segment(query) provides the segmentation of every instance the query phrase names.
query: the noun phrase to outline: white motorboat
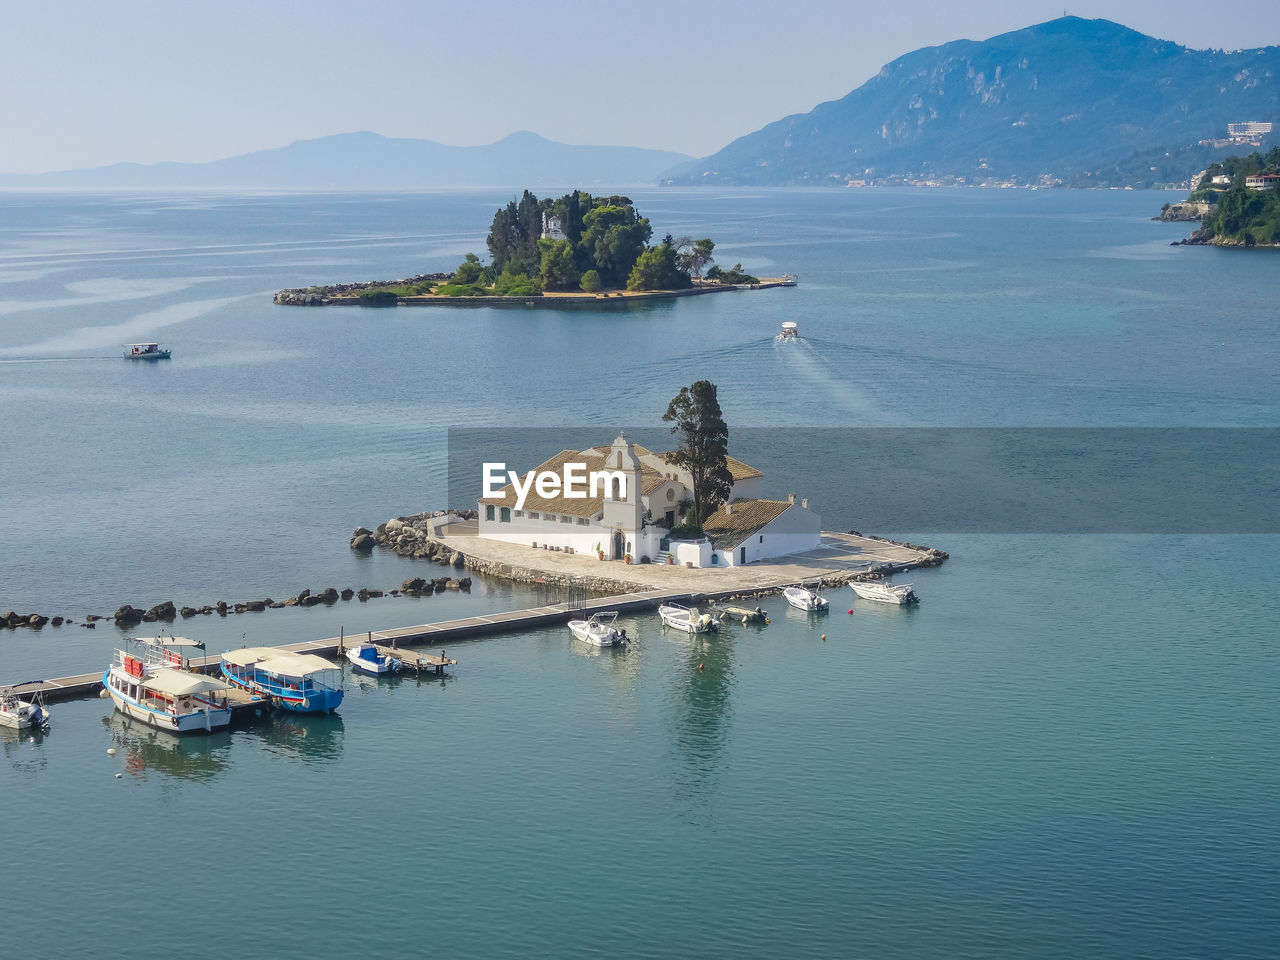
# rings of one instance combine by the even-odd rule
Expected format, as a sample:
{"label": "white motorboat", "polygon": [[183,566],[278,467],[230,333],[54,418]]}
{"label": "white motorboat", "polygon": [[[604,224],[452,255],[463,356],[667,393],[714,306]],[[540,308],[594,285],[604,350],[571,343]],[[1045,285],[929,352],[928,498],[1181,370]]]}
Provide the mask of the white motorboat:
{"label": "white motorboat", "polygon": [[50,718],[48,710],[39,691],[32,694],[30,700],[21,699],[18,692],[20,687],[42,683],[44,681],[29,681],[0,688],[0,725],[16,729],[49,729]]}
{"label": "white motorboat", "polygon": [[354,668],[362,672],[373,675],[381,675],[401,671],[402,664],[400,660],[393,656],[379,652],[376,645],[370,642],[366,642],[347,650],[345,655]]}
{"label": "white motorboat", "polygon": [[779,284],[782,286],[796,286],[798,283],[798,278],[796,274],[784,273],[779,280]]}
{"label": "white motorboat", "polygon": [[618,611],[601,611],[591,615],[587,620],[570,620],[567,626],[576,638],[599,647],[612,646],[619,646],[628,642],[625,630],[618,629],[615,625],[618,615]]}
{"label": "white motorboat", "polygon": [[157,360],[170,358],[172,352],[167,348],[161,348],[157,342],[143,342],[123,345],[125,349],[124,356],[129,359],[140,360]]}
{"label": "white motorboat", "polygon": [[850,586],[858,597],[871,601],[902,605],[914,603],[918,603],[919,599],[914,592],[911,584],[895,584],[886,580],[874,580],[872,581],[850,581]]}
{"label": "white motorboat", "polygon": [[659,605],[658,612],[664,626],[672,627],[691,634],[696,634],[717,631],[719,627],[719,620],[709,614],[700,614],[696,611],[682,605],[673,603]]}
{"label": "white motorboat", "polygon": [[785,598],[792,606],[804,611],[819,612],[829,610],[829,600],[821,594],[821,588],[819,584],[812,588],[801,585],[784,588],[783,593]]}
{"label": "white motorboat", "polygon": [[116,656],[103,675],[102,684],[120,713],[159,729],[177,733],[204,732],[225,728],[230,723],[231,709],[224,692],[230,688],[225,681],[191,671],[188,660],[178,651],[185,649],[202,649],[204,644],[186,638],[161,636],[148,638],[125,638],[125,649],[116,650]]}
{"label": "white motorboat", "polygon": [[788,321],[781,323],[781,331],[778,336],[782,339],[793,338],[798,338],[798,328],[795,322]]}

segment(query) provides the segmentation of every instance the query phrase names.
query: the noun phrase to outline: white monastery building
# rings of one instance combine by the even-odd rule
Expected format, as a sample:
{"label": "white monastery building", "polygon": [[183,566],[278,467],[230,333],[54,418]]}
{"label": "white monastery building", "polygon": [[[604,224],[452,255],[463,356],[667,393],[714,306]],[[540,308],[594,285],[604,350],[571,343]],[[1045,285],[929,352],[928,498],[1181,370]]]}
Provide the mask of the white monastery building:
{"label": "white monastery building", "polygon": [[[666,454],[649,451],[620,434],[610,446],[561,451],[519,479],[526,492],[522,503],[515,483],[509,483],[494,495],[478,499],[479,536],[510,543],[589,554],[599,552],[608,560],[690,563],[697,567],[732,566],[813,549],[820,545],[820,518],[793,495],[783,501],[761,499],[764,473],[729,456],[727,463],[733,482],[728,501],[703,523],[704,539],[672,541],[667,534],[677,525],[683,505],[692,500],[692,480],[687,471],[666,461]],[[625,478],[625,491],[616,484],[600,484],[582,496],[541,496],[531,482],[532,476],[547,474],[565,475],[566,464],[582,465],[579,475],[615,470]]]}

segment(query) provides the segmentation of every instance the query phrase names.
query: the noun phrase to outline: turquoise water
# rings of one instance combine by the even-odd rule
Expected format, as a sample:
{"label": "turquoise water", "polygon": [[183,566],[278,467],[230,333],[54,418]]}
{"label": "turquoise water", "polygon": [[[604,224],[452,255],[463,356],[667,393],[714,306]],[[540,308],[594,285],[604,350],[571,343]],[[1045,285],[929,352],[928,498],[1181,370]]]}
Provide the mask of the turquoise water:
{"label": "turquoise water", "polygon": [[[653,616],[628,622],[630,651],[589,651],[558,629],[453,646],[460,667],[445,682],[351,680],[340,717],[264,720],[225,735],[179,743],[122,729],[101,699],[55,706],[54,731],[34,741],[0,734],[0,781],[19,798],[0,830],[0,849],[38,875],[44,892],[0,913],[16,943],[53,935],[66,954],[95,952],[141,923],[160,941],[187,939],[194,918],[218,936],[192,954],[226,954],[224,916],[283,956],[646,956],[1267,957],[1280,939],[1276,622],[1280,555],[1273,536],[1008,536],[880,531],[949,549],[952,561],[914,576],[920,608],[885,610],[841,593],[820,621],[770,601],[773,623],[700,642],[660,631]],[[0,519],[11,543],[0,555],[0,607],[76,616],[172,599],[179,604],[290,595],[305,587],[394,586],[424,565],[346,550],[351,528],[438,505],[447,426],[582,424],[601,433],[658,416],[680,384],[713,378],[732,426],[993,425],[1272,426],[1277,418],[1274,257],[1168,246],[1185,228],[1151,223],[1160,195],[1088,193],[637,192],[657,231],[714,236],[720,263],[802,275],[797,289],[718,296],[605,316],[551,311],[316,311],[272,307],[275,288],[449,268],[482,240],[500,193],[439,196],[0,196]],[[351,633],[537,602],[532,590],[478,582],[472,595],[379,600],[185,623],[212,648]],[[0,634],[0,676],[15,680],[100,667],[119,633],[106,626]],[[121,341],[158,338],[176,348],[170,363],[142,366],[115,359]],[[828,527],[858,526],[860,490],[818,507]],[[771,338],[782,318],[800,322],[805,349],[783,352]],[[820,450],[794,479],[823,468]]]}

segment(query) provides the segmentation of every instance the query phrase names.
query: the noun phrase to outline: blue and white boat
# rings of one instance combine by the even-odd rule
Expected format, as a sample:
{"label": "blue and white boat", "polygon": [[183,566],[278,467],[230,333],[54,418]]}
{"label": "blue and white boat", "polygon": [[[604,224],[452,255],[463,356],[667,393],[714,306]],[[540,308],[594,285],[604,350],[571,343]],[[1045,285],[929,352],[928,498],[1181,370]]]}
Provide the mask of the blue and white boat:
{"label": "blue and white boat", "polygon": [[380,653],[376,645],[367,641],[347,650],[346,657],[355,669],[368,674],[377,675],[399,672],[402,666],[401,661],[397,658],[387,654]]}
{"label": "blue and white boat", "polygon": [[139,638],[125,637],[125,649],[118,649],[112,662],[104,672],[102,680],[105,691],[121,714],[159,729],[177,733],[208,732],[226,727],[230,723],[231,711],[227,698],[219,695],[230,689],[222,680],[192,671],[182,649],[203,649],[203,643],[180,637],[161,637]]}
{"label": "blue and white boat", "polygon": [[330,713],[342,703],[343,693],[340,667],[318,656],[295,653],[275,648],[260,647],[236,649],[224,652],[221,659],[221,670],[227,681],[271,701],[273,705],[289,711]]}

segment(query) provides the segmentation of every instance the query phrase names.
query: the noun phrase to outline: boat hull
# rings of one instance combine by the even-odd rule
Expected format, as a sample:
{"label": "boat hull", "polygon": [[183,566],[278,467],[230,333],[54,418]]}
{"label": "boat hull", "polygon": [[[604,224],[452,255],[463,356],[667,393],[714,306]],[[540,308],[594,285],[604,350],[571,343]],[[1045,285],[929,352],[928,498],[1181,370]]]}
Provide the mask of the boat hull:
{"label": "boat hull", "polygon": [[906,589],[897,590],[874,584],[866,584],[853,582],[849,585],[857,596],[868,601],[899,605],[917,603],[918,599],[909,585],[900,585]]}
{"label": "boat hull", "polygon": [[308,713],[330,713],[341,704],[344,692],[340,689],[318,689],[306,691],[294,690],[272,684],[260,683],[243,679],[226,670],[225,663],[222,669],[223,678],[228,682],[270,701],[272,705],[291,712]]}
{"label": "boat hull", "polygon": [[129,718],[137,720],[157,729],[178,733],[202,733],[222,729],[229,725],[231,714],[230,707],[223,708],[203,701],[199,710],[177,714],[159,710],[124,695],[110,684],[110,670],[103,674],[103,684],[114,704],[117,711]]}
{"label": "boat hull", "polygon": [[791,606],[807,612],[822,612],[829,609],[829,601],[824,597],[815,597],[807,591],[784,591],[784,597]]}
{"label": "boat hull", "polygon": [[49,721],[48,711],[36,705],[21,702],[18,710],[0,709],[0,726],[22,730],[45,726]]}
{"label": "boat hull", "polygon": [[358,649],[347,650],[346,656],[353,668],[368,675],[378,676],[398,672],[401,668],[400,661],[390,656],[379,655],[376,660],[371,660],[361,657]]}
{"label": "boat hull", "polygon": [[603,628],[595,630],[591,630],[584,621],[571,621],[568,625],[570,630],[577,639],[595,646],[602,647],[618,646],[621,642],[621,634],[614,628]]}

